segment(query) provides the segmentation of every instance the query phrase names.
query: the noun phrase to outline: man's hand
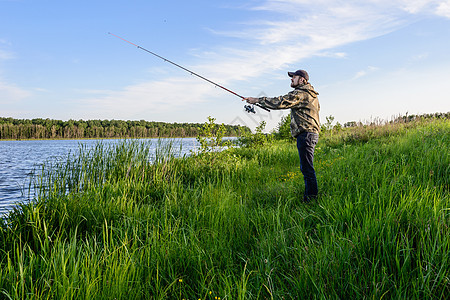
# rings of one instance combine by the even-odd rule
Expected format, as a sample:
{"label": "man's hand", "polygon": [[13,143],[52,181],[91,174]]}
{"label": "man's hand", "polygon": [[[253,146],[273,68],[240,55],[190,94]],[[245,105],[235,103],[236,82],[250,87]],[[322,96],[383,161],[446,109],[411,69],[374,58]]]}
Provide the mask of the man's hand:
{"label": "man's hand", "polygon": [[255,104],[258,103],[259,99],[257,98],[252,97],[249,97],[242,99],[248,102],[247,103],[251,104]]}

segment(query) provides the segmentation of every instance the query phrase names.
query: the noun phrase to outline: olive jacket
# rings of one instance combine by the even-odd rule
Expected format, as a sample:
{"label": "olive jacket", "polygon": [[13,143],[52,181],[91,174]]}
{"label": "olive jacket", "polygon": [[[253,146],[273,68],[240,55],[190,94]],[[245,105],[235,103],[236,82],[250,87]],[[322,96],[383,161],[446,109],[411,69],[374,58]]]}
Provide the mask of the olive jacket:
{"label": "olive jacket", "polygon": [[266,108],[274,110],[281,109],[291,109],[291,121],[290,125],[291,131],[291,135],[295,138],[301,133],[305,132],[320,133],[320,123],[319,116],[320,106],[318,98],[318,92],[316,92],[311,84],[307,83],[297,86],[294,90],[283,96],[269,98],[271,97],[262,97],[258,98],[258,103]]}

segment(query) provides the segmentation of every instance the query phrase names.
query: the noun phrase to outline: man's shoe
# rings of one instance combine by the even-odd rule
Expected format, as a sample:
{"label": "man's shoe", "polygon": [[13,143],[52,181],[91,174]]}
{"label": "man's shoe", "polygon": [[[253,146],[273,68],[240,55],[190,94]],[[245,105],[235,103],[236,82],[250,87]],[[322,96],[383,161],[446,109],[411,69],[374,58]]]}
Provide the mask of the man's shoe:
{"label": "man's shoe", "polygon": [[306,195],[308,196],[304,196],[303,201],[305,203],[309,203],[317,198],[317,195]]}

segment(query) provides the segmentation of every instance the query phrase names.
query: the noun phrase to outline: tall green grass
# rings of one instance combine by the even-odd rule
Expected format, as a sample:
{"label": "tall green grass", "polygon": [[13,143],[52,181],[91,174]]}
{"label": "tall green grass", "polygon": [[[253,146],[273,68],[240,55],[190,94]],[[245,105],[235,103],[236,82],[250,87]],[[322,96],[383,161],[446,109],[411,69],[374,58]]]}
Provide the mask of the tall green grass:
{"label": "tall green grass", "polygon": [[0,298],[11,299],[219,299],[411,299],[445,299],[450,293],[450,231],[449,165],[450,123],[446,120],[421,124],[387,134],[375,134],[369,139],[360,141],[323,137],[318,145],[315,160],[320,192],[319,200],[311,204],[302,204],[303,183],[295,144],[279,142],[260,148],[242,148],[216,153],[206,153],[180,159],[170,159],[170,146],[151,161],[148,144],[131,141],[109,147],[99,144],[92,150],[80,148],[80,152],[56,163],[45,165],[36,183],[38,190],[36,202],[21,205],[3,221],[0,231]]}

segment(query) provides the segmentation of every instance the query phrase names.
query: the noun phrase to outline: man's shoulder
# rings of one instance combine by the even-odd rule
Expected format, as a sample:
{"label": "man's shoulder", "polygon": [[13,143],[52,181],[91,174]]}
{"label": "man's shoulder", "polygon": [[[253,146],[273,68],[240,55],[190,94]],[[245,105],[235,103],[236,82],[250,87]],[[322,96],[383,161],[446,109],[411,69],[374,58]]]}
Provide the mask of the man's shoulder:
{"label": "man's shoulder", "polygon": [[300,93],[305,93],[309,94],[314,97],[317,97],[318,93],[319,94],[310,83],[306,83],[308,84],[305,84],[298,86],[294,89],[295,92]]}

